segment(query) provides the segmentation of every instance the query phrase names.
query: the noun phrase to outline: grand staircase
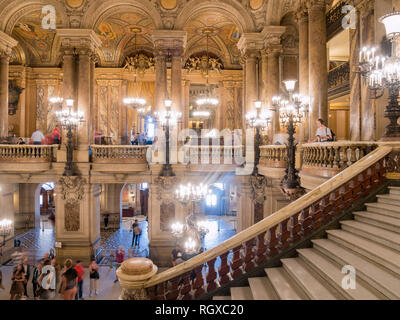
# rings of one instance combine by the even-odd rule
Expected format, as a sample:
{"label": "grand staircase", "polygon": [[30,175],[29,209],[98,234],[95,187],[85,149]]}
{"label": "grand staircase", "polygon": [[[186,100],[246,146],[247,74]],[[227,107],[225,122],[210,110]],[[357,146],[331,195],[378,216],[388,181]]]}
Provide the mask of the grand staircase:
{"label": "grand staircase", "polygon": [[[282,267],[265,269],[266,276],[262,277],[248,278],[248,287],[234,287],[230,289],[230,296],[214,296],[213,300],[332,300],[355,299],[359,300],[400,299],[400,187],[389,187],[389,194],[377,195],[377,203],[366,203],[366,211],[354,212],[354,220],[340,221],[341,229],[327,230],[327,239],[312,239],[313,247],[305,249],[297,249],[298,258],[281,259]],[[342,288],[342,282],[347,273],[342,273],[342,268],[348,264],[356,269],[356,289],[346,289]]]}

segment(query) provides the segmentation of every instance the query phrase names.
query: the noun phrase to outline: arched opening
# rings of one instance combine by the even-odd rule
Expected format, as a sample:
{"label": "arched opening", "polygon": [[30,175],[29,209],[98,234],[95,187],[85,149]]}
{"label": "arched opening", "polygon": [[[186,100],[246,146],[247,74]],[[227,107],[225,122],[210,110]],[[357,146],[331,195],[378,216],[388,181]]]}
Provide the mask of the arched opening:
{"label": "arched opening", "polygon": [[47,230],[55,230],[55,211],[54,190],[55,186],[54,182],[48,182],[39,185],[36,189],[35,194],[35,228],[40,228],[42,231]]}

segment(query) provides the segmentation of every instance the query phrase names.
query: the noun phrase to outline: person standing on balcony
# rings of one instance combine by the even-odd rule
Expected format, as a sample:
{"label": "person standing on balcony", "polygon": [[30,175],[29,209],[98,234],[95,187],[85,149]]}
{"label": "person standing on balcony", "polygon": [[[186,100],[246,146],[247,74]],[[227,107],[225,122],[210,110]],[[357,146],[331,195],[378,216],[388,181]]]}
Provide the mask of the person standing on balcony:
{"label": "person standing on balcony", "polygon": [[333,138],[333,134],[331,130],[326,126],[325,127],[325,122],[323,119],[319,119],[316,121],[317,125],[316,138],[314,141],[308,141],[311,142],[325,142],[334,141]]}
{"label": "person standing on balcony", "polygon": [[43,134],[40,130],[37,130],[32,134],[31,139],[32,140],[34,145],[41,145],[43,140],[44,140],[45,136]]}

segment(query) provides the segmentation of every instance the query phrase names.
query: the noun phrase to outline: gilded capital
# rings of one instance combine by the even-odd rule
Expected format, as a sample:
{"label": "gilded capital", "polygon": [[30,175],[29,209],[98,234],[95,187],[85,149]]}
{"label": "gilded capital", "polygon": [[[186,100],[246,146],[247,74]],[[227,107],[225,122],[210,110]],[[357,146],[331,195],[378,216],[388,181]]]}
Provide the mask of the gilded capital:
{"label": "gilded capital", "polygon": [[10,58],[11,54],[13,48],[18,45],[18,41],[9,36],[5,33],[1,31],[0,32],[0,57],[3,58]]}

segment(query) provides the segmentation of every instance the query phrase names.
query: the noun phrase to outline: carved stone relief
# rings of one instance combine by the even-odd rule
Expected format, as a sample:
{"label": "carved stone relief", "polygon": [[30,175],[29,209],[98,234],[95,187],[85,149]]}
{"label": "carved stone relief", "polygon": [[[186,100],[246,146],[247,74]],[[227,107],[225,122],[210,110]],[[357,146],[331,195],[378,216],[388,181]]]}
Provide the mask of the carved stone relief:
{"label": "carved stone relief", "polygon": [[252,176],[250,177],[250,181],[253,193],[253,200],[256,202],[254,203],[263,204],[265,200],[265,190],[267,183],[265,176],[264,176],[258,175],[260,176]]}

